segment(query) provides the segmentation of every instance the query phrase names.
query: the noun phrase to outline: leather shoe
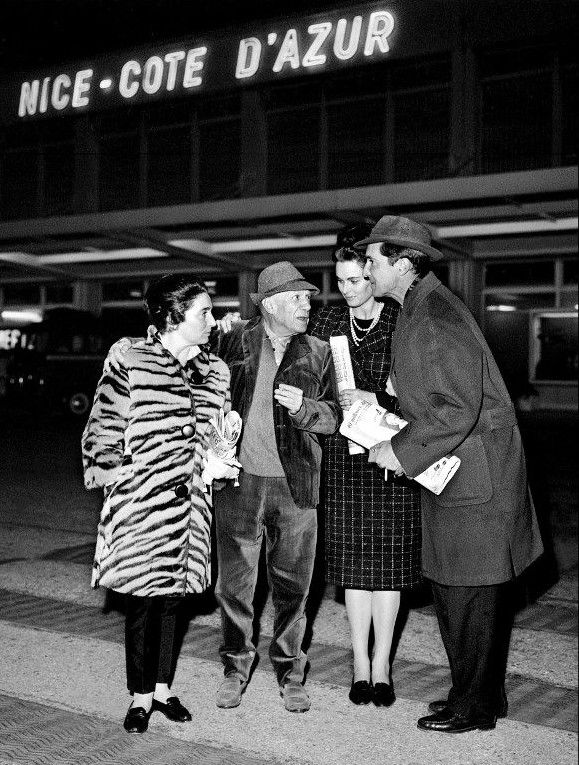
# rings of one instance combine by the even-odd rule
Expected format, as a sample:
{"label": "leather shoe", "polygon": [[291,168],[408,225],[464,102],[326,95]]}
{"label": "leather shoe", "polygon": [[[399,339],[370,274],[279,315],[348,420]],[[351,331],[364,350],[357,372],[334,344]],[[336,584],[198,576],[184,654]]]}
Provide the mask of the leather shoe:
{"label": "leather shoe", "polygon": [[392,705],[396,699],[393,687],[387,683],[375,683],[374,686],[372,700],[375,706],[381,707],[382,706],[387,707]]}
{"label": "leather shoe", "polygon": [[128,733],[135,734],[142,734],[148,729],[148,723],[151,711],[147,711],[141,707],[133,707],[131,706],[128,711],[124,720],[123,726]]}
{"label": "leather shoe", "polygon": [[166,703],[163,703],[153,698],[152,707],[152,711],[158,711],[162,713],[170,720],[176,722],[186,722],[191,721],[192,717],[189,711],[182,705],[177,696],[169,697]]}
{"label": "leather shoe", "polygon": [[442,711],[433,715],[420,718],[417,723],[417,727],[423,730],[447,733],[462,733],[478,729],[481,730],[490,730],[495,728],[496,724],[496,718],[481,718],[469,717],[454,713],[451,709],[447,708]]}
{"label": "leather shoe", "polygon": [[369,681],[363,680],[355,682],[353,679],[348,696],[351,702],[358,705],[371,703],[373,696],[373,691],[371,683]]}
{"label": "leather shoe", "polygon": [[[428,710],[435,714],[436,714],[444,710],[449,706],[449,702],[446,700],[437,700],[432,702],[428,706]],[[503,718],[507,717],[508,707],[508,702],[505,696],[500,707],[497,711],[497,718]]]}

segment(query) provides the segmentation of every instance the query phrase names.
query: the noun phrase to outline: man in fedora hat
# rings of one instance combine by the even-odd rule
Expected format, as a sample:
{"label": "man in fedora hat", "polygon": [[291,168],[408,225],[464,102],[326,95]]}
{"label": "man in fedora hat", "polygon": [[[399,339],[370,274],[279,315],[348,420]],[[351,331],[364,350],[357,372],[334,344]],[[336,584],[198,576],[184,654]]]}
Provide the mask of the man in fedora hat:
{"label": "man in fedora hat", "polygon": [[439,496],[422,488],[423,540],[423,574],[431,580],[438,622],[451,669],[452,687],[447,699],[429,704],[432,714],[417,721],[420,729],[452,733],[495,728],[496,718],[507,714],[507,702],[504,687],[509,631],[509,582],[541,555],[542,547],[535,512],[528,489],[524,454],[514,408],[494,358],[476,322],[464,304],[440,282],[430,269],[430,263],[443,255],[432,246],[428,228],[407,218],[388,215],[380,219],[367,238],[356,244],[366,248],[366,272],[376,296],[390,295],[402,305],[393,336],[391,382],[408,425],[388,441],[371,448],[369,460],[384,468],[413,477],[450,452],[462,460],[459,469]]}
{"label": "man in fedora hat", "polygon": [[257,653],[253,641],[253,605],[262,541],[266,538],[266,560],[274,607],[274,632],[269,651],[286,710],[305,713],[311,704],[303,684],[306,658],[301,646],[306,625],[305,608],[315,559],[317,528],[316,508],[319,491],[321,451],[318,435],[335,432],[339,424],[339,408],[334,396],[333,369],[329,344],[305,334],[310,312],[310,296],[318,292],[290,262],[278,262],[264,269],[258,277],[257,292],[249,295],[262,314],[256,319],[234,325],[230,333],[222,335],[218,353],[230,366],[232,407],[240,413],[244,422],[238,456],[242,466],[238,487],[228,486],[215,494],[216,533],[219,569],[216,594],[221,607],[223,640],[220,650],[225,676],[217,692],[217,707],[228,708],[239,706]]}

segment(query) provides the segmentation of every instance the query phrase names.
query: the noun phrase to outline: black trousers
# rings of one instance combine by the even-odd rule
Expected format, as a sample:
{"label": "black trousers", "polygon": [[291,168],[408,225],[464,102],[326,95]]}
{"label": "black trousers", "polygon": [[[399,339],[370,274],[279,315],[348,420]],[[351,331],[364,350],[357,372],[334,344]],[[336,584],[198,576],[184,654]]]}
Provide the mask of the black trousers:
{"label": "black trousers", "polygon": [[511,583],[473,587],[447,586],[432,582],[434,600],[440,631],[450,665],[452,685],[448,698],[449,704],[456,713],[484,718],[494,718],[506,702],[504,685],[513,611],[511,593]]}
{"label": "black trousers", "polygon": [[130,692],[143,694],[154,692],[156,683],[170,684],[174,670],[175,660],[175,642],[177,622],[177,611],[182,601],[181,597],[142,597],[126,595],[125,644],[127,686]]}

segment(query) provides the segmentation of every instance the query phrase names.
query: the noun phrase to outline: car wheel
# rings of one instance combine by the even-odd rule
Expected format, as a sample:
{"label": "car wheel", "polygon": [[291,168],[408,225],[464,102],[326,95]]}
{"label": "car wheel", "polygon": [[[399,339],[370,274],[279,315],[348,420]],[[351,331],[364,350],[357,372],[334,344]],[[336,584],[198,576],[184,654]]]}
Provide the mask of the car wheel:
{"label": "car wheel", "polygon": [[87,394],[83,392],[75,392],[68,399],[68,408],[71,414],[78,416],[83,416],[88,412],[90,405],[90,400]]}

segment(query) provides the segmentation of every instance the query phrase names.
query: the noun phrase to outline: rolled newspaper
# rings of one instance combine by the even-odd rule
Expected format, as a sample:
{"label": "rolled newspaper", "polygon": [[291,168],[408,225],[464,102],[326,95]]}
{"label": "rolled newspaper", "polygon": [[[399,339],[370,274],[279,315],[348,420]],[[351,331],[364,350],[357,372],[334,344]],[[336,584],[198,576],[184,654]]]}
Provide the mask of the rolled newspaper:
{"label": "rolled newspaper", "polygon": [[[367,449],[383,441],[388,441],[408,424],[405,420],[379,406],[366,401],[357,401],[345,414],[340,430],[343,435],[357,442]],[[454,455],[449,455],[442,458],[418,475],[412,478],[434,494],[439,495],[455,473],[460,465],[460,459]]]}
{"label": "rolled newspaper", "polygon": [[[349,348],[348,339],[344,334],[339,336],[334,336],[329,339],[335,371],[338,392],[349,389],[353,389],[356,387],[354,377]],[[350,455],[364,453],[364,448],[352,440],[348,440],[348,450]]]}

